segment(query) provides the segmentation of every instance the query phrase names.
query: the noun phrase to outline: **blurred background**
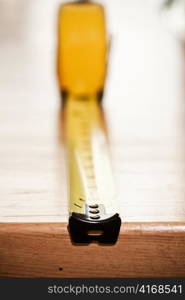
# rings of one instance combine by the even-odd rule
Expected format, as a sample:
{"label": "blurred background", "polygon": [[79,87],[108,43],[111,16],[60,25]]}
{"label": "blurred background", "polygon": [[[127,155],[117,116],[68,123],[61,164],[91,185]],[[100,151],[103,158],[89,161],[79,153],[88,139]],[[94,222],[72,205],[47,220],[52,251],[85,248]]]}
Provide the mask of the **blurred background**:
{"label": "blurred background", "polygon": [[[161,104],[168,98],[168,105],[172,104],[171,98],[174,92],[174,86],[182,84],[182,78],[179,71],[183,70],[182,61],[180,56],[184,54],[181,43],[185,37],[184,31],[185,26],[184,22],[185,0],[139,0],[123,0],[110,1],[99,0],[106,7],[107,23],[111,44],[110,50],[109,69],[107,80],[107,89],[109,94],[106,101],[116,102],[116,97],[122,97],[122,99],[129,99],[131,109],[138,111],[143,98],[148,97],[145,108],[148,112],[148,106],[154,105],[159,94],[156,89],[160,90]],[[47,102],[52,107],[57,104],[56,62],[56,34],[58,6],[65,1],[55,0],[34,0],[30,1],[18,0],[0,0],[0,94],[6,104],[11,106],[15,96],[20,103],[19,110],[21,112],[21,103],[32,105],[43,108],[43,101]],[[164,86],[168,85],[168,91]],[[167,92],[169,96],[162,94]]]}

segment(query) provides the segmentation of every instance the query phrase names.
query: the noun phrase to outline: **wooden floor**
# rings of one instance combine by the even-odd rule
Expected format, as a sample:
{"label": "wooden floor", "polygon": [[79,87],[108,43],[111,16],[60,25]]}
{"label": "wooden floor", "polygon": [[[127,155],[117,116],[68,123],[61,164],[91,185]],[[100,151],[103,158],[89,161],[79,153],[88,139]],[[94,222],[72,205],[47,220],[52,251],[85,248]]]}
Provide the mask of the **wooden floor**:
{"label": "wooden floor", "polygon": [[99,1],[106,4],[108,25],[111,32],[111,48],[109,60],[109,68],[104,99],[104,110],[108,125],[113,167],[122,223],[119,241],[115,246],[101,246],[94,244],[87,246],[72,246],[67,230],[68,215],[64,149],[62,142],[61,113],[60,99],[55,72],[56,34],[56,24],[57,8],[60,1],[56,0],[4,1],[0,0],[0,170],[0,276],[89,277],[103,277],[185,276],[185,51],[183,46],[168,30],[157,8],[148,0],[135,1]]}

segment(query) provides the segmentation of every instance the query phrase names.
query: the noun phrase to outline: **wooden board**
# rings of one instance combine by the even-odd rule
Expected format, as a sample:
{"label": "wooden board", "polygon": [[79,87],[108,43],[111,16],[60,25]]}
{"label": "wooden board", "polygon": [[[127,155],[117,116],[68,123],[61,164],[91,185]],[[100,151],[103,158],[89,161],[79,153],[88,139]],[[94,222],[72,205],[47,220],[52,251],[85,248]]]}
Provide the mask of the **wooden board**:
{"label": "wooden board", "polygon": [[0,179],[0,276],[7,276],[112,276],[185,276],[185,129],[184,48],[166,28],[155,6],[146,1],[111,1],[106,2],[108,25],[113,33],[108,74],[104,100],[104,108],[108,126],[113,166],[120,210],[123,223],[118,244],[109,247],[94,245],[77,247],[72,245],[66,227],[68,215],[67,206],[67,190],[64,148],[62,141],[60,98],[55,74],[56,30],[56,21],[58,1],[40,0],[26,1],[18,0],[13,4],[8,0],[0,2],[0,108]]}
{"label": "wooden board", "polygon": [[185,242],[184,227],[182,224],[158,223],[125,223],[121,230],[120,238],[116,245],[112,246],[99,246],[95,243],[88,246],[72,246],[66,229],[67,223],[14,224],[2,224],[0,234],[0,240],[4,242],[0,246],[1,257],[0,276],[11,277],[158,277],[162,276],[169,277],[179,277],[184,276],[184,248]]}

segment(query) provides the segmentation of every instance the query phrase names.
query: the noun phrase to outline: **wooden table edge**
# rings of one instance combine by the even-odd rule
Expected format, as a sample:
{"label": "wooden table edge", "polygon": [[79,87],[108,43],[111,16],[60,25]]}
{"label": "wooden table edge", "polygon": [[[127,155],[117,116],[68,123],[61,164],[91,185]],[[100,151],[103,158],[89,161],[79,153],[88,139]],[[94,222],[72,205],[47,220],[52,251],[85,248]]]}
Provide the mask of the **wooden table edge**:
{"label": "wooden table edge", "polygon": [[95,243],[88,245],[73,245],[70,240],[66,222],[61,223],[0,223],[0,277],[63,277],[67,278],[74,277],[82,277],[86,278],[101,277],[185,277],[185,222],[169,222],[123,223],[121,227],[119,238],[116,244],[111,246],[98,245]]}
{"label": "wooden table edge", "polygon": [[[185,235],[185,222],[126,222],[122,224],[120,230],[120,237],[128,234],[130,235],[151,234],[155,235],[156,233],[161,234],[180,234]],[[69,235],[68,228],[67,230],[68,223],[66,222],[23,222],[19,222],[21,223],[15,222],[0,222],[0,233],[6,233],[4,232],[11,233],[27,233],[27,234],[35,232],[41,232],[49,234],[60,234]]]}

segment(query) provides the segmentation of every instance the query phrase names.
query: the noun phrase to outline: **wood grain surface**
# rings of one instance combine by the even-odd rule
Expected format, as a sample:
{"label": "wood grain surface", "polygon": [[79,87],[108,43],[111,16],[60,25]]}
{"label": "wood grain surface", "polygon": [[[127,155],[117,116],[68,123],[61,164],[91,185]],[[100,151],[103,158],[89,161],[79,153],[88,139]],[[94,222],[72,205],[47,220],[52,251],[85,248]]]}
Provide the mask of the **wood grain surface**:
{"label": "wood grain surface", "polygon": [[149,223],[125,223],[121,230],[120,238],[116,245],[112,246],[99,246],[95,243],[88,246],[73,246],[68,236],[65,223],[59,224],[53,223],[45,224],[41,223],[35,224],[15,224],[2,225],[0,233],[0,241],[4,240],[0,245],[1,259],[0,272],[1,276],[10,277],[179,277],[184,276],[185,263],[184,260],[184,247],[185,241],[184,228],[181,224],[159,223],[155,224]]}
{"label": "wood grain surface", "polygon": [[119,241],[115,246],[107,247],[95,245],[74,247],[71,243],[66,227],[68,216],[67,188],[64,149],[62,142],[60,98],[55,71],[56,41],[56,21],[58,5],[61,1],[37,0],[0,1],[0,179],[0,276],[162,276],[185,276],[185,54],[184,47],[167,29],[157,6],[146,0],[136,1],[99,1],[106,4],[108,26],[112,34],[108,73],[104,99],[104,109],[108,127],[113,168],[121,216],[123,221]]}

